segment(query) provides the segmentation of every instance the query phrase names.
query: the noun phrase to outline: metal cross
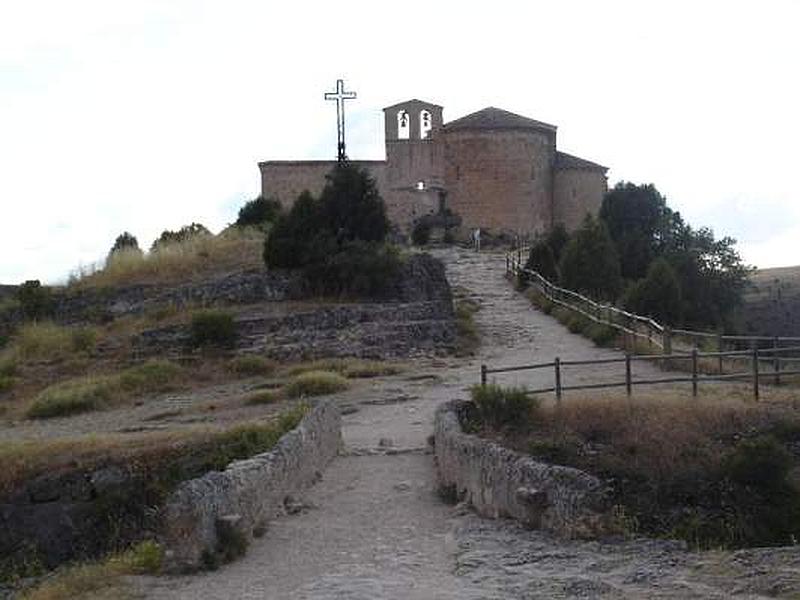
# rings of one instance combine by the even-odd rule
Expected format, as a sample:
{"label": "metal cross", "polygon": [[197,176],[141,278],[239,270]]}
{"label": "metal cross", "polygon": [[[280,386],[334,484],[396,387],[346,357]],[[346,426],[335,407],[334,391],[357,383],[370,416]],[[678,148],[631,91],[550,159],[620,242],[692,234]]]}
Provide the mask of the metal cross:
{"label": "metal cross", "polygon": [[337,133],[338,155],[338,161],[342,162],[346,160],[345,142],[345,110],[344,101],[350,99],[356,99],[356,92],[344,92],[344,84],[342,79],[337,79],[336,92],[328,92],[324,94],[325,100],[335,100],[337,104]]}

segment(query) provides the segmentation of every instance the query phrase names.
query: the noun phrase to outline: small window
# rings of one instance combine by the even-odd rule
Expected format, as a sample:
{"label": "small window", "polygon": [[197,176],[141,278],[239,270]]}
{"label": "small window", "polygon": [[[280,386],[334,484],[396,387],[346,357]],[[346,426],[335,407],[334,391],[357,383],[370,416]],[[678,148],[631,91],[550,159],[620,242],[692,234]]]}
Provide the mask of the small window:
{"label": "small window", "polygon": [[432,128],[432,122],[431,113],[427,110],[422,110],[420,113],[420,138],[425,139],[428,137],[429,133]]}
{"label": "small window", "polygon": [[402,110],[397,113],[398,129],[398,139],[410,139],[410,119],[407,111]]}
{"label": "small window", "polygon": [[424,191],[425,189],[425,182],[421,180],[422,181],[418,181],[416,185],[416,189],[419,191]]}

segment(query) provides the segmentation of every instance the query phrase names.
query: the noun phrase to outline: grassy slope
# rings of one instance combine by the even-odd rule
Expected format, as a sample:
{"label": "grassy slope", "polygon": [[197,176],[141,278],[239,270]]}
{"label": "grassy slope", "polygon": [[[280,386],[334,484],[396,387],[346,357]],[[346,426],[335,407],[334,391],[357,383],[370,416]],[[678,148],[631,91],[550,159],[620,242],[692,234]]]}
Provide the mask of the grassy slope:
{"label": "grassy slope", "polygon": [[751,277],[752,286],[747,290],[742,314],[745,331],[754,334],[793,336],[800,336],[800,266],[758,270]]}

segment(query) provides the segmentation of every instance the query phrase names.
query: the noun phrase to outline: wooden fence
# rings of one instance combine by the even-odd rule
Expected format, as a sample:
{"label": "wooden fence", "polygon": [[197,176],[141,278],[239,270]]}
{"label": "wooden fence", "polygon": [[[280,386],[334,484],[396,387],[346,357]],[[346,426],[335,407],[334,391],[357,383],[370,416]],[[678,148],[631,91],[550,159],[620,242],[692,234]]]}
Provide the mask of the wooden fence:
{"label": "wooden fence", "polygon": [[[785,377],[800,374],[800,370],[785,367],[800,362],[800,337],[749,336],[731,335],[669,328],[650,318],[632,313],[611,305],[596,302],[578,293],[555,285],[534,270],[524,268],[529,249],[521,247],[506,254],[506,271],[510,274],[523,277],[550,301],[580,314],[596,323],[611,327],[629,336],[647,341],[648,345],[659,349],[662,353],[653,355],[633,355],[628,353],[622,358],[562,361],[558,356],[552,362],[506,367],[481,366],[481,384],[486,385],[489,375],[527,370],[553,369],[553,385],[530,391],[530,393],[554,393],[560,401],[563,391],[621,387],[630,395],[634,386],[670,383],[691,383],[693,395],[697,395],[700,383],[744,380],[752,383],[754,397],[758,399],[760,387],[767,377],[770,383],[779,385]],[[624,380],[608,383],[596,383],[565,385],[562,369],[569,366],[586,366],[600,364],[624,364]],[[633,379],[633,365],[638,362],[654,362],[662,368],[686,371],[688,375],[645,379]],[[713,361],[716,373],[702,373],[701,361]],[[714,351],[701,352],[699,348],[714,348]],[[735,370],[743,365],[746,370]]]}
{"label": "wooden fence", "polygon": [[[752,385],[754,398],[759,399],[761,386],[766,383],[780,385],[787,376],[800,375],[800,369],[786,367],[800,362],[800,346],[782,348],[758,349],[742,351],[714,352],[701,353],[695,348],[687,355],[633,355],[627,352],[624,357],[589,360],[562,360],[558,357],[550,362],[503,367],[490,367],[485,364],[481,365],[481,385],[487,385],[490,375],[530,370],[553,369],[553,385],[527,390],[530,394],[555,393],[557,401],[561,399],[564,391],[625,387],[629,397],[634,386],[673,383],[691,383],[693,396],[697,397],[699,385],[703,383],[734,381],[749,381]],[[564,367],[615,364],[622,366],[619,381],[572,384],[566,383],[563,371]],[[662,368],[669,368],[668,363],[675,361],[688,363],[684,376],[668,376],[649,379],[635,379],[633,369],[635,362],[654,362]],[[701,372],[700,363],[702,359],[716,359],[729,356],[739,363],[744,359],[749,366],[748,370],[725,373],[706,374]]]}
{"label": "wooden fence", "polygon": [[692,350],[702,349],[716,352],[720,366],[727,350],[737,351],[741,350],[776,349],[786,345],[800,345],[800,337],[753,336],[733,335],[670,328],[657,322],[652,318],[634,314],[614,306],[596,302],[576,292],[555,285],[534,270],[525,267],[529,250],[524,246],[506,254],[506,269],[507,273],[524,278],[527,283],[533,286],[553,303],[576,312],[597,323],[614,328],[624,334],[646,341],[651,348],[659,348],[665,355],[678,354],[690,354]]}

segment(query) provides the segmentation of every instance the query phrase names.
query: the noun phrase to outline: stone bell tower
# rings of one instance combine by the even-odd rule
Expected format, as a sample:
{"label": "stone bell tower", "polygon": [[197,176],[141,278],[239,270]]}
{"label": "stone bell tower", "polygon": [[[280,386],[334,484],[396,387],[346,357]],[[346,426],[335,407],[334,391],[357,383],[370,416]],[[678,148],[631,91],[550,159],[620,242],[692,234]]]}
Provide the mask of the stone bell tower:
{"label": "stone bell tower", "polygon": [[443,125],[442,106],[414,99],[384,108],[386,157],[385,177],[383,193],[390,219],[402,229],[409,230],[421,217],[438,213],[443,209],[446,193],[444,189],[444,151],[442,142],[438,134]]}
{"label": "stone bell tower", "polygon": [[442,107],[434,104],[414,99],[384,108],[387,173],[386,183],[391,188],[417,187],[421,181],[426,186],[443,186],[443,151],[437,135],[443,124]]}

